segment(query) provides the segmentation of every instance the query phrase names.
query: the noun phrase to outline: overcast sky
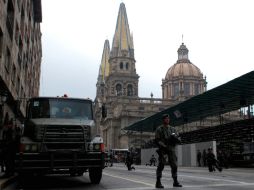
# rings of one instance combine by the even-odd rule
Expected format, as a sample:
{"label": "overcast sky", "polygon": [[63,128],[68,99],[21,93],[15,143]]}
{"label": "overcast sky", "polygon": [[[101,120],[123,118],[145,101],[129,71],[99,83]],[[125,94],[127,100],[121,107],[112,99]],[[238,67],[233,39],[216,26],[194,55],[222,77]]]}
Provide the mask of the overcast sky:
{"label": "overcast sky", "polygon": [[218,86],[253,70],[254,42],[254,0],[248,0],[42,0],[42,8],[43,20],[41,25],[43,54],[42,60],[40,94],[42,96],[60,96],[66,93],[72,97],[89,97],[94,99],[96,94],[96,84],[105,39],[109,39],[111,48],[116,25],[119,7],[121,2],[125,2],[130,30],[133,34],[137,74],[139,75],[139,97],[150,97],[151,91],[155,98],[162,98],[161,82],[167,71],[177,60],[177,50],[181,44],[183,35],[183,41],[189,50],[189,60],[198,67],[207,78],[208,90]]}

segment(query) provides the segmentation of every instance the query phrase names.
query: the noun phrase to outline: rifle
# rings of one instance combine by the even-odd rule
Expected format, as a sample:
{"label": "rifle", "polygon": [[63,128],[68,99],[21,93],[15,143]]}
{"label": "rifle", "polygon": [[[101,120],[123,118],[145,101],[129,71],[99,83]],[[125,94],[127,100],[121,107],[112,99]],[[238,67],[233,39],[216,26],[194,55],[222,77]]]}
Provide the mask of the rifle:
{"label": "rifle", "polygon": [[178,134],[174,133],[171,134],[169,139],[167,139],[167,145],[173,145],[174,146],[178,144],[181,144],[181,139]]}
{"label": "rifle", "polygon": [[164,154],[168,154],[169,152],[168,148],[166,147],[170,146],[174,146],[178,144],[181,144],[181,139],[177,134],[173,133],[170,136],[170,138],[166,139],[166,144],[164,146],[158,143],[157,143],[159,147],[160,148],[155,151],[159,154],[157,155]]}

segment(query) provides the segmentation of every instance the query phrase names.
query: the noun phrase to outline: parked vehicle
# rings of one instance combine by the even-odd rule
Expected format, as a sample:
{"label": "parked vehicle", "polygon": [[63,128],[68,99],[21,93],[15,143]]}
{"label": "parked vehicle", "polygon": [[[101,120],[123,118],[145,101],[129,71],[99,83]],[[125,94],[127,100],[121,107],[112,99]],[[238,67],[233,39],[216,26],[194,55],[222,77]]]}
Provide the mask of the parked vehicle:
{"label": "parked vehicle", "polygon": [[26,117],[24,125],[24,130],[20,142],[20,148],[16,155],[15,164],[15,168],[18,173],[22,175],[30,175],[35,173],[39,174],[66,173],[71,175],[69,176],[81,176],[85,172],[89,172],[91,182],[96,184],[100,183],[104,166],[104,146],[102,137],[91,135],[92,128],[95,127],[93,112],[93,102],[89,99],[84,99],[61,97],[36,97],[28,100],[27,105]]}

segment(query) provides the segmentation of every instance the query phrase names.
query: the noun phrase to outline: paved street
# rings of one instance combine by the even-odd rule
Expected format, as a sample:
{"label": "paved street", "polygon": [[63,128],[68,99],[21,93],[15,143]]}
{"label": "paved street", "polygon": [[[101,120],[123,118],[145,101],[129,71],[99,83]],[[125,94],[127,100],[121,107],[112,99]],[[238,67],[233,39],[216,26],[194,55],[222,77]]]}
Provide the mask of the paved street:
{"label": "paved street", "polygon": [[[129,171],[121,164],[115,164],[114,167],[105,168],[102,180],[99,185],[95,185],[91,184],[87,173],[82,177],[53,176],[39,177],[34,177],[29,179],[24,182],[23,187],[16,183],[4,188],[8,190],[21,189],[39,189],[43,190],[48,189],[52,190],[67,189],[65,190],[72,189],[79,190],[84,189],[95,190],[104,190],[106,189],[111,190],[116,189],[120,190],[149,189],[154,189],[155,179],[155,173],[156,167],[144,166],[135,166],[137,170]],[[183,184],[184,188],[172,188],[172,180],[170,176],[170,169],[167,165],[163,174],[162,182],[166,189],[209,190],[213,189],[220,190],[237,190],[241,189],[246,190],[254,189],[254,169],[242,169],[232,168],[225,170],[221,173],[217,172],[209,173],[206,168],[179,168],[179,181]]]}

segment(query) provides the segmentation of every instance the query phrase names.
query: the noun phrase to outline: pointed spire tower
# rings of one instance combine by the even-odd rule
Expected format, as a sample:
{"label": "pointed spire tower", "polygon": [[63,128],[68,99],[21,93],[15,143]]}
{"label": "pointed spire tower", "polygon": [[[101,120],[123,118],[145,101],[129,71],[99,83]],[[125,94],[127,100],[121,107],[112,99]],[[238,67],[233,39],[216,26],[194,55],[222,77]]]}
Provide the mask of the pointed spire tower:
{"label": "pointed spire tower", "polygon": [[108,93],[109,96],[138,96],[138,81],[139,77],[136,73],[134,53],[133,37],[130,32],[127,15],[125,5],[124,3],[121,3],[119,9],[115,32],[113,40],[112,47],[110,54],[109,63],[110,67],[109,68],[109,73],[108,77],[106,81],[109,90]]}
{"label": "pointed spire tower", "polygon": [[133,39],[131,35],[130,34],[129,26],[127,16],[126,9],[124,3],[121,3],[120,6],[117,21],[115,33],[112,46],[111,56],[113,57],[120,56],[129,57],[134,59],[134,54]]}
{"label": "pointed spire tower", "polygon": [[103,51],[101,62],[99,70],[98,78],[97,79],[97,85],[96,83],[97,89],[97,96],[101,97],[101,99],[104,95],[105,89],[105,79],[108,77],[109,73],[109,62],[108,62],[110,54],[110,48],[109,41],[107,40],[105,40]]}

